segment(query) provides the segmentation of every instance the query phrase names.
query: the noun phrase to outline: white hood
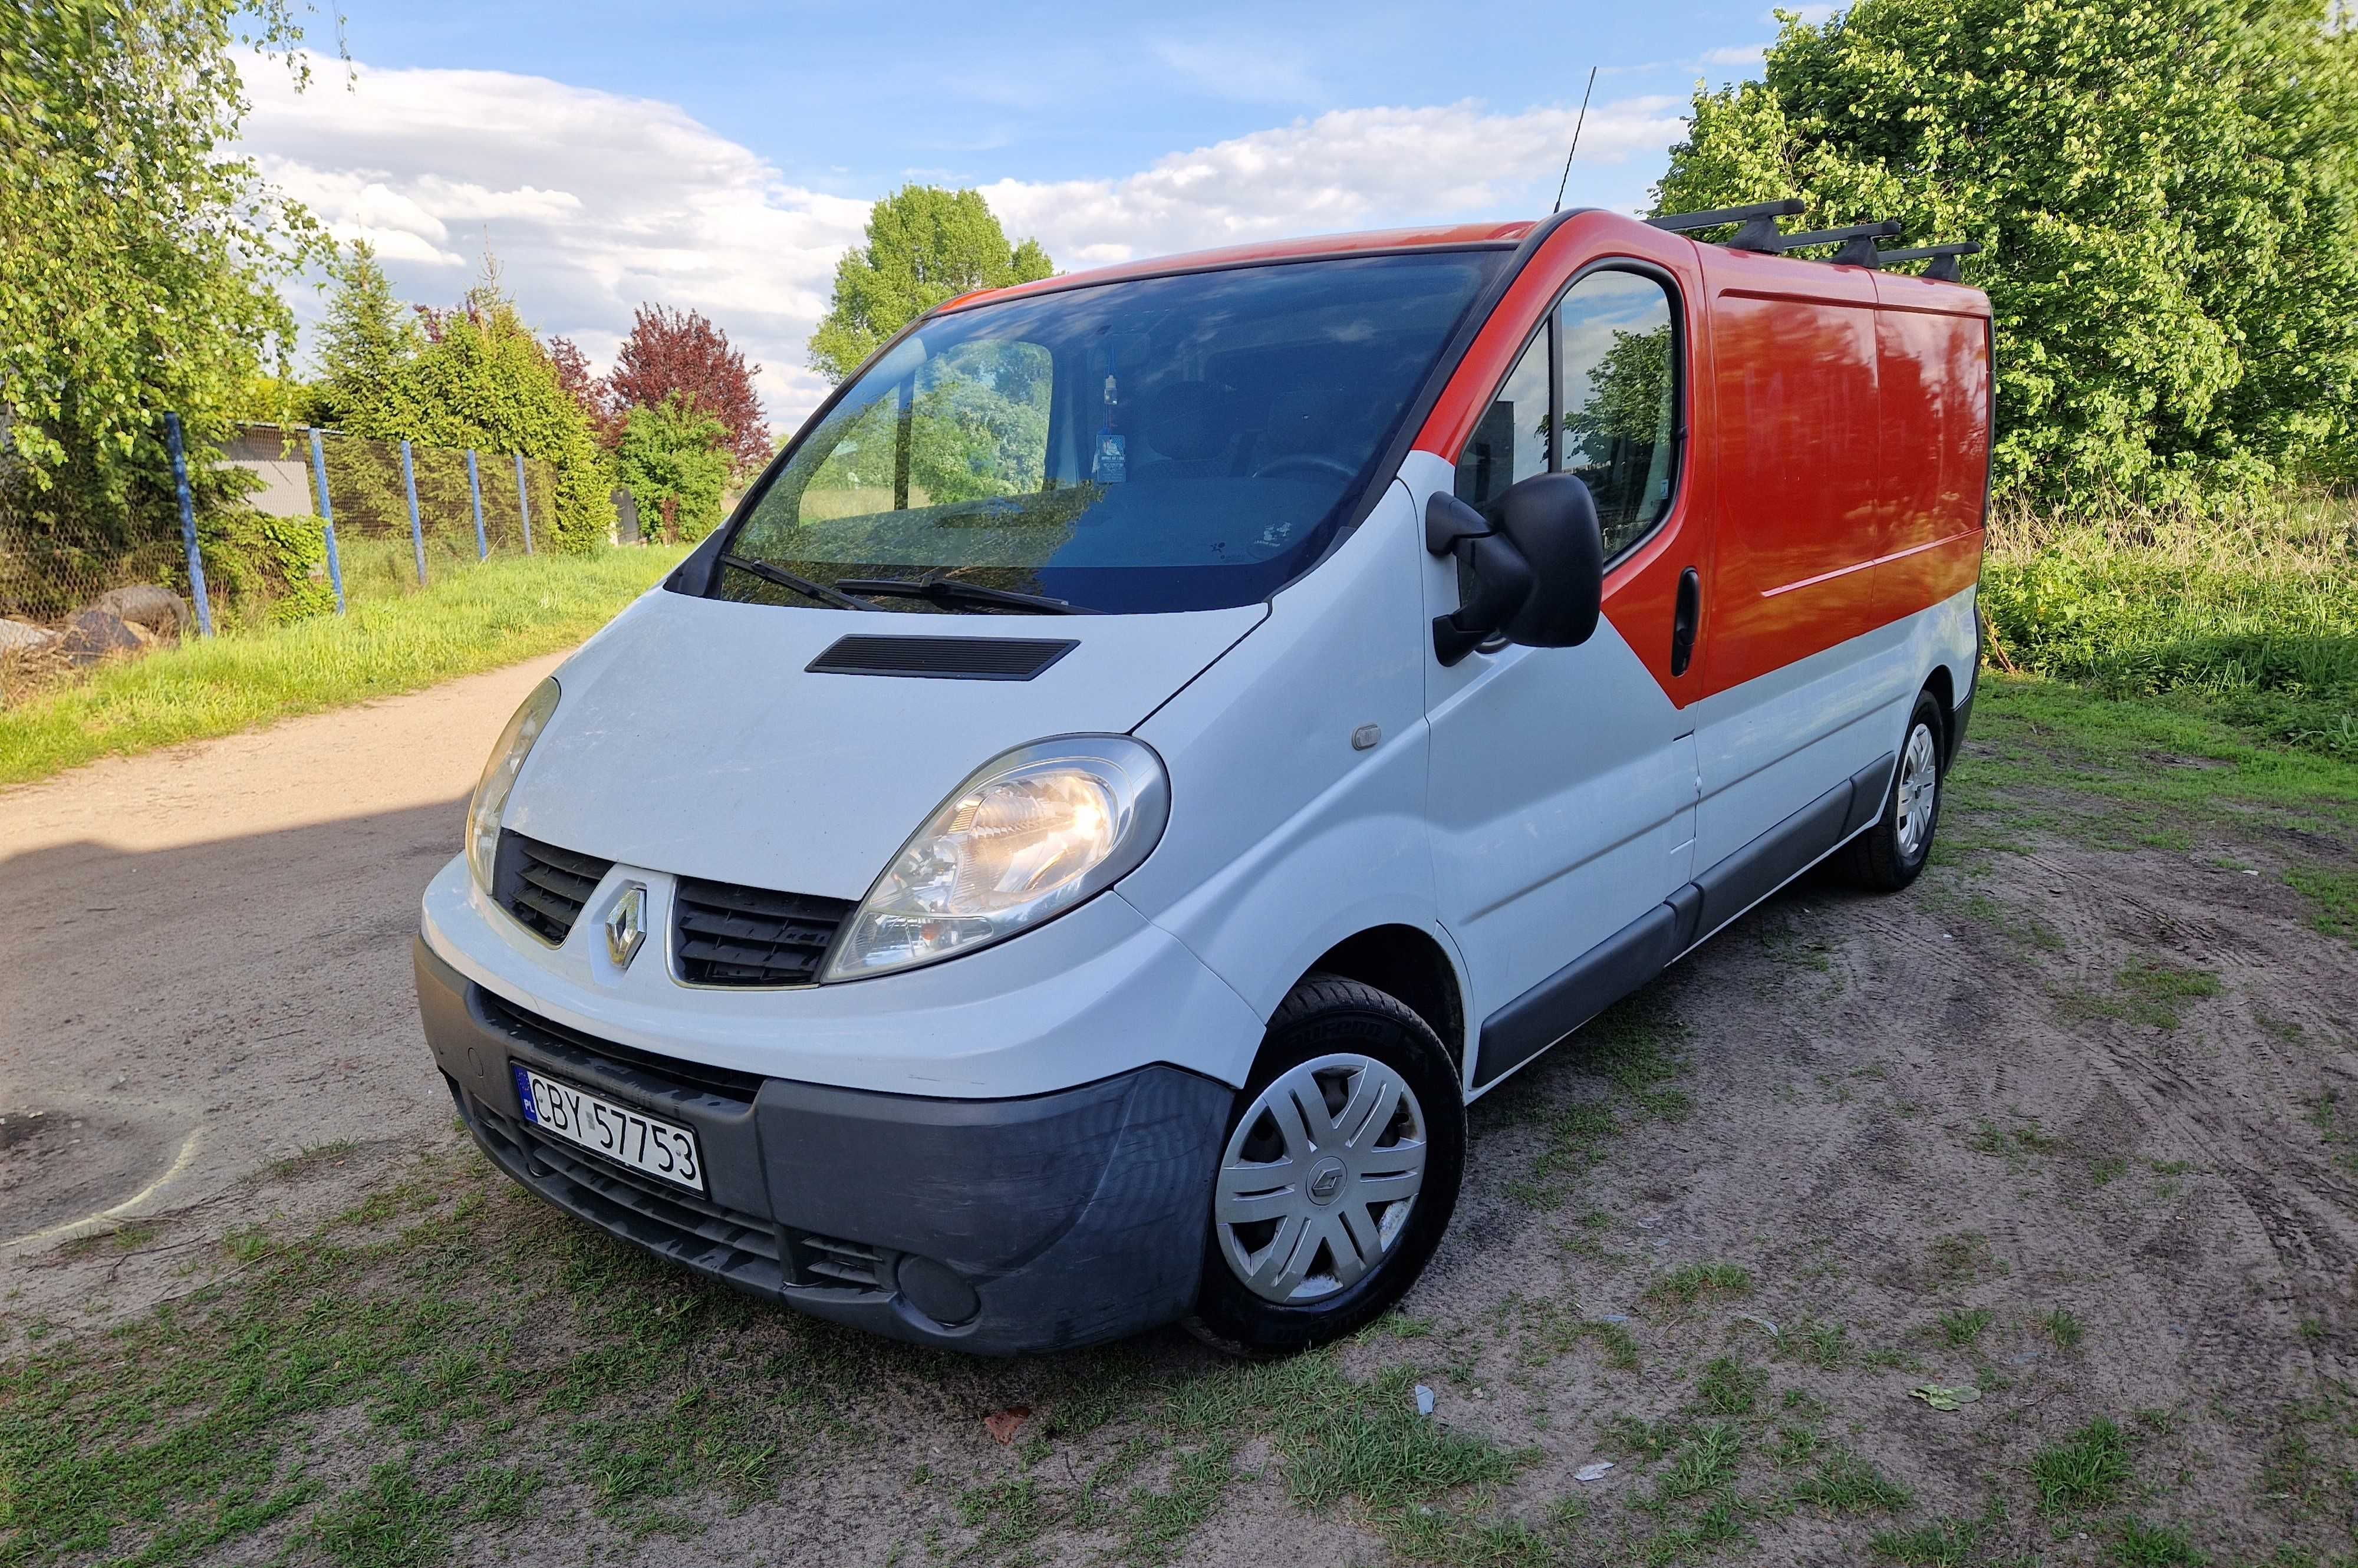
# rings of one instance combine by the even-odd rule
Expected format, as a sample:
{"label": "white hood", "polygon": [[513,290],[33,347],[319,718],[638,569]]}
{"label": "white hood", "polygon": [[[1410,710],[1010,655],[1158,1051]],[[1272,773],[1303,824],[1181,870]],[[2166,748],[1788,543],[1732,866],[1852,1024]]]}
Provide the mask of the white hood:
{"label": "white hood", "polygon": [[[971,771],[1008,749],[1058,733],[1129,731],[1255,626],[1266,606],[1185,613],[1060,617],[856,612],[705,600],[658,589],[644,596],[558,670],[562,698],[508,803],[503,825],[557,846],[636,867],[791,892],[858,899],[932,809]],[[1079,644],[1028,681],[807,673],[812,659],[845,634],[1069,639]]]}

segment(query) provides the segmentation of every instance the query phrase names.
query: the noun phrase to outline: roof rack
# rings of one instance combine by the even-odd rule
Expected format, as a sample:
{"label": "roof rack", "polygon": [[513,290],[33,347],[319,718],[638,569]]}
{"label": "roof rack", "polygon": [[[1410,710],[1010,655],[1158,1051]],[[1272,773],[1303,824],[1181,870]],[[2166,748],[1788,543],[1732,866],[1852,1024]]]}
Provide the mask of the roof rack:
{"label": "roof rack", "polygon": [[1645,220],[1650,225],[1680,234],[1730,224],[1741,224],[1737,233],[1725,243],[1731,248],[1774,254],[1780,246],[1781,236],[1776,225],[1777,218],[1799,215],[1805,208],[1801,199],[1787,199],[1753,205],[1679,214],[1666,214]]}
{"label": "roof rack", "polygon": [[1984,247],[1978,243],[1963,242],[1879,253],[1878,263],[1928,259],[1931,264],[1922,276],[1927,278],[1949,282],[1961,282],[1961,260],[1963,256],[1980,253]]}
{"label": "roof rack", "polygon": [[1782,252],[1825,244],[1837,244],[1841,247],[1831,260],[1835,265],[1861,265],[1872,268],[1877,265],[1878,254],[1873,242],[1877,238],[1896,236],[1902,231],[1898,220],[1887,220],[1881,222],[1780,236],[1778,249]]}
{"label": "roof rack", "polygon": [[1942,281],[1961,281],[1959,257],[1981,252],[1980,243],[1969,242],[1886,251],[1877,249],[1876,240],[1899,235],[1902,227],[1898,220],[1800,233],[1784,233],[1778,229],[1777,219],[1801,214],[1805,204],[1797,198],[1739,207],[1658,216],[1645,220],[1650,226],[1682,234],[1716,227],[1737,225],[1737,232],[1724,243],[1727,248],[1775,254],[1831,243],[1839,247],[1829,260],[1834,265],[1877,268],[1889,262],[1924,260],[1931,262],[1923,276]]}

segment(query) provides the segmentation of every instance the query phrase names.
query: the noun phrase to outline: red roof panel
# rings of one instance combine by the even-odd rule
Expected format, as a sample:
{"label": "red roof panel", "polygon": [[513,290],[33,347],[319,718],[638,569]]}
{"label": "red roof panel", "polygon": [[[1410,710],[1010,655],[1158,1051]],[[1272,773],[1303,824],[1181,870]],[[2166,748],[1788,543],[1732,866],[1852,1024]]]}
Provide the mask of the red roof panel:
{"label": "red roof panel", "polygon": [[956,310],[979,303],[1053,289],[1173,272],[1248,265],[1311,256],[1399,251],[1417,248],[1514,243],[1522,239],[1534,225],[1531,220],[1511,222],[1426,226],[1301,237],[1128,262],[1003,289],[976,291],[944,303],[940,310]]}

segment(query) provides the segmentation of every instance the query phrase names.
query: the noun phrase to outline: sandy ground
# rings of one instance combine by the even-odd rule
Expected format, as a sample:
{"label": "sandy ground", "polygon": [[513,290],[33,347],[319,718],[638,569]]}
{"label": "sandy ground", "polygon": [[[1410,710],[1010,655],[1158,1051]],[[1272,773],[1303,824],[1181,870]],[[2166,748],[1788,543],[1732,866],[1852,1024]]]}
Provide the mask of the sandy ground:
{"label": "sandy ground", "polygon": [[408,943],[424,884],[458,849],[465,799],[506,716],[559,660],[553,656],[418,693],[286,722],[267,730],[92,765],[41,784],[0,792],[0,1258],[96,1222],[184,1210],[230,1195],[239,1177],[301,1149],[339,1141],[395,1149],[447,1134],[450,1112],[417,1036]]}
{"label": "sandy ground", "polygon": [[[1764,1370],[1763,1411],[1819,1409],[1823,1430],[1915,1494],[1911,1518],[2003,1519],[1966,1561],[2108,1562],[2110,1523],[2062,1524],[2033,1510],[2030,1456],[2100,1416],[2133,1432],[2137,1479],[2122,1509],[2180,1521],[2223,1568],[2292,1544],[2331,1560],[2358,1548],[2358,951],[2320,930],[2282,874],[2295,865],[2358,866],[2342,827],[2197,827],[2165,846],[2082,829],[2106,808],[2055,785],[1947,816],[1948,854],[1907,894],[1870,900],[1817,878],[1771,902],[1645,997],[1684,1065],[1645,1115],[1574,1042],[1476,1108],[1467,1189],[1450,1238],[1405,1309],[1434,1325],[1431,1340],[1350,1351],[1355,1375],[1404,1354],[1442,1360],[1438,1420],[1538,1455],[1486,1505],[1536,1524],[1566,1497],[1587,1502],[1600,1532],[1563,1561],[1625,1561],[1651,1515],[1626,1507],[1660,1475],[1613,1426],[1694,1410],[1704,1358],[1731,1354]],[[165,1260],[68,1257],[57,1238],[95,1215],[168,1214],[195,1245],[276,1211],[298,1222],[385,1178],[414,1149],[454,1147],[449,1111],[416,1035],[406,946],[419,889],[457,844],[460,804],[492,738],[546,662],[251,735],[99,767],[0,796],[0,1234],[18,1238],[15,1306],[97,1324],[188,1285]],[[1119,1422],[1025,1460],[984,1434],[981,1412],[1017,1402],[1053,1411],[1071,1372],[1055,1363],[885,1358],[843,1396],[842,1417],[883,1439],[797,1468],[772,1502],[680,1501],[705,1534],[609,1542],[602,1560],[917,1562],[972,1547],[979,1560],[1101,1561],[1105,1537],[1057,1530],[992,1548],[961,1489],[1089,1473],[1130,1430]],[[1384,1562],[1364,1513],[1302,1510],[1259,1436],[1238,1450],[1238,1477],[1177,1561]],[[1747,1563],[1866,1562],[1866,1521],[1802,1511],[1746,1519]],[[1588,1348],[1551,1350],[1537,1309],[1631,1323],[1644,1369],[1612,1371]],[[766,1319],[698,1353],[706,1373],[822,1344],[805,1323]],[[1671,1270],[1710,1261],[1743,1267],[1749,1292],[1673,1311],[1647,1294]],[[574,1562],[580,1541],[486,1531],[461,1537],[460,1559]],[[1621,1125],[1584,1166],[1563,1159],[1566,1111],[1603,1103]],[[249,1179],[276,1157],[339,1139],[361,1147],[296,1182]],[[1962,1412],[1936,1412],[1907,1393],[1925,1381],[1986,1390]],[[1197,1355],[1174,1334],[1138,1352],[1163,1363]],[[1831,1359],[1805,1348],[1812,1325],[1847,1335]],[[1961,1344],[1942,1314],[1988,1314]],[[1618,1467],[1594,1484],[1573,1472],[1603,1455]],[[2061,1308],[2081,1326],[2068,1340],[2041,1323]],[[1756,1456],[1785,1417],[1760,1415]]]}

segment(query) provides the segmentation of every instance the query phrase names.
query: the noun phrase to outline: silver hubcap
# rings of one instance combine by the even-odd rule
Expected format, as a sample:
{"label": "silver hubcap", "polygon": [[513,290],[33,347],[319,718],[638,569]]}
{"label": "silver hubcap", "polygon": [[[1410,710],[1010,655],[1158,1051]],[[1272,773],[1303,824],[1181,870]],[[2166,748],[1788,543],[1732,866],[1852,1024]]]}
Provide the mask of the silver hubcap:
{"label": "silver hubcap", "polygon": [[1929,727],[1919,723],[1910,732],[1901,763],[1897,823],[1898,846],[1904,857],[1913,860],[1931,835],[1939,787],[1936,743]]}
{"label": "silver hubcap", "polygon": [[1423,1177],[1428,1130],[1417,1098],[1397,1071],[1372,1058],[1346,1054],[1321,1057],[1293,1067],[1267,1087],[1250,1104],[1227,1145],[1215,1194],[1215,1222],[1228,1265],[1250,1291],[1269,1301],[1299,1304],[1343,1291],[1383,1261],[1402,1234]]}

